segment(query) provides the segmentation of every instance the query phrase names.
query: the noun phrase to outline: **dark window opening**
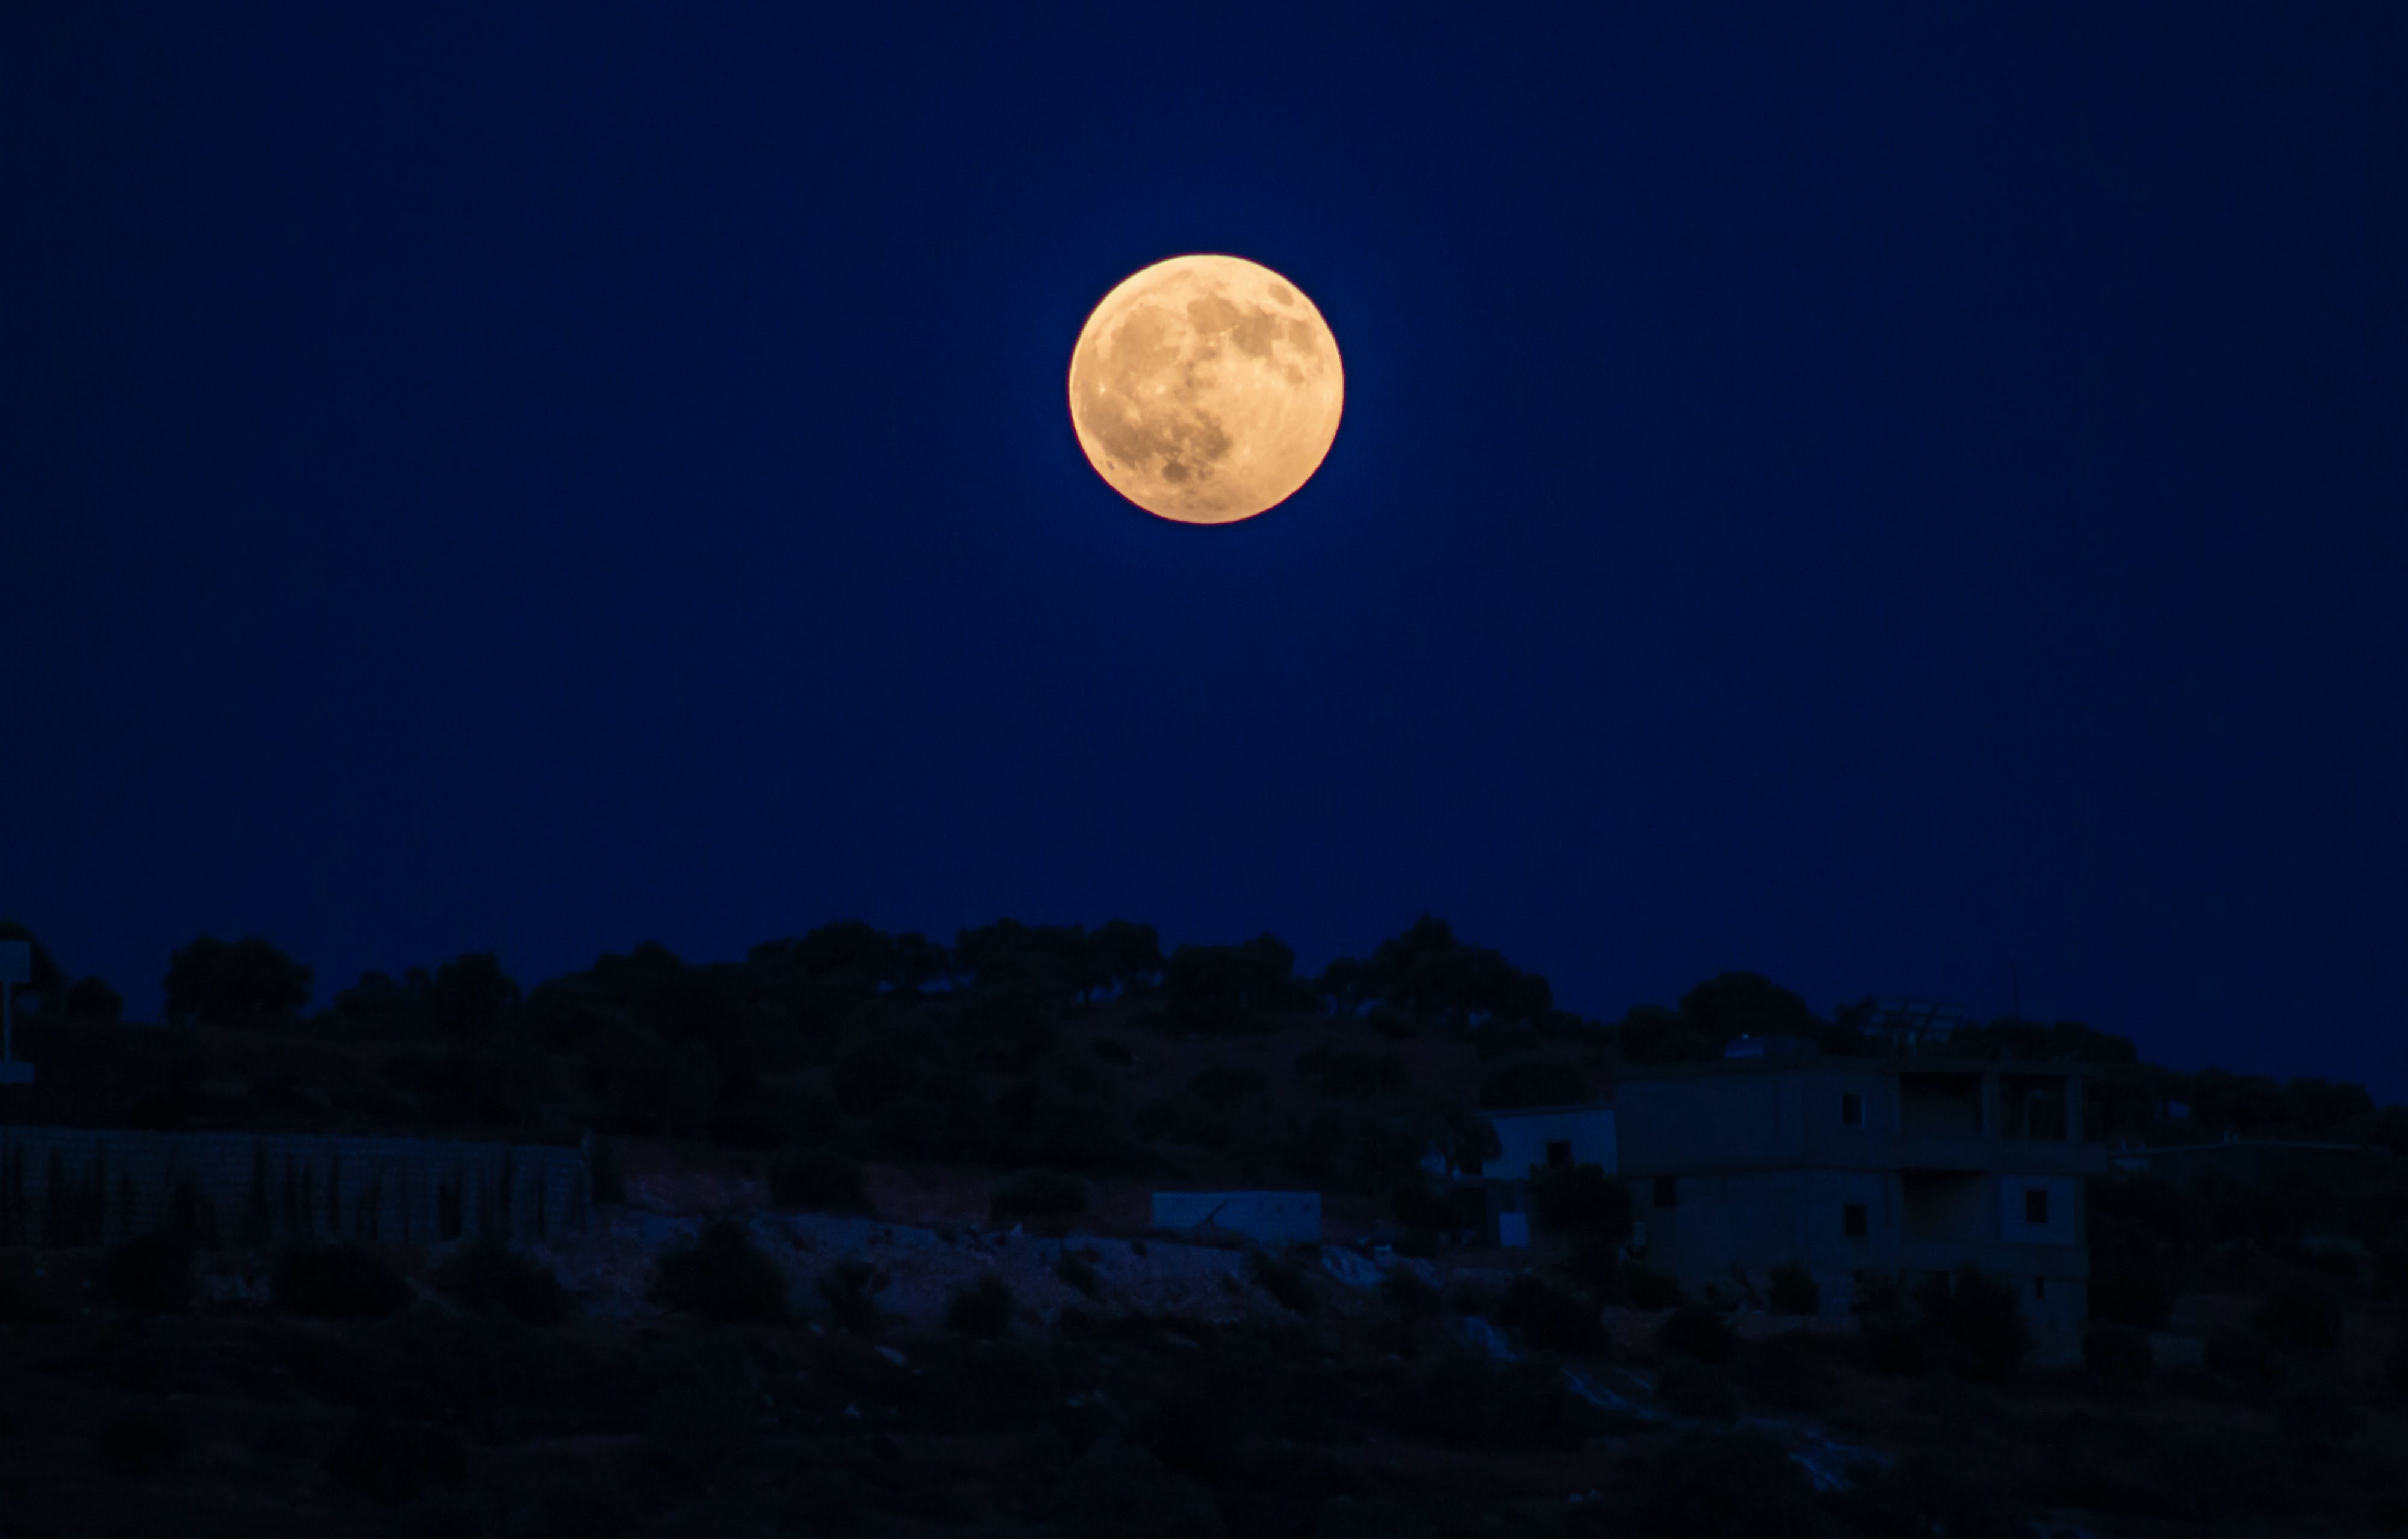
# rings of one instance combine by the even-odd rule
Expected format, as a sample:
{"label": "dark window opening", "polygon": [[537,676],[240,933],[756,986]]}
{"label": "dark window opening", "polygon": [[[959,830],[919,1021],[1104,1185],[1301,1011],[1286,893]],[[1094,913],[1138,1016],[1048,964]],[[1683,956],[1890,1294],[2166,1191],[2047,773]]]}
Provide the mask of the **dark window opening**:
{"label": "dark window opening", "polygon": [[2041,1188],[2028,1188],[2024,1192],[2026,1222],[2035,1225],[2045,1225],[2049,1219],[2048,1191]]}
{"label": "dark window opening", "polygon": [[1653,1197],[1654,1207],[1668,1208],[1675,1206],[1676,1197],[1675,1178],[1669,1175],[1659,1175],[1654,1179]]}
{"label": "dark window opening", "polygon": [[1863,1099],[1860,1093],[1843,1093],[1841,1098],[1841,1123],[1846,1127],[1863,1127]]}
{"label": "dark window opening", "polygon": [[1843,1206],[1843,1234],[1850,1238],[1865,1238],[1869,1233],[1868,1208],[1863,1204],[1851,1203]]}
{"label": "dark window opening", "polygon": [[2033,1288],[2035,1301],[2044,1301],[2046,1296],[2045,1288],[2045,1278],[2036,1276],[2033,1280]]}
{"label": "dark window opening", "polygon": [[1567,1169],[1573,1163],[1570,1141],[1550,1141],[1545,1145],[1545,1165],[1550,1170]]}

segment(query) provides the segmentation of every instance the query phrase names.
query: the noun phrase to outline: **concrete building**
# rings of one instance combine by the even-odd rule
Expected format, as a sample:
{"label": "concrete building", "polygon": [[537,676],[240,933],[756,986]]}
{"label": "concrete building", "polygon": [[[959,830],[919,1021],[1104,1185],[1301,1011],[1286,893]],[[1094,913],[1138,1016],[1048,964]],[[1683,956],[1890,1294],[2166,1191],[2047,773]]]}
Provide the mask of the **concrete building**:
{"label": "concrete building", "polygon": [[1500,1154],[1469,1169],[1455,1167],[1435,1150],[1424,1159],[1423,1168],[1435,1178],[1460,1217],[1456,1232],[1483,1245],[1520,1247],[1529,1245],[1528,1187],[1531,1180],[1544,1171],[1593,1164],[1611,1175],[1619,1170],[1615,1107],[1604,1102],[1585,1102],[1494,1112],[1484,1115],[1498,1136]]}
{"label": "concrete building", "polygon": [[1847,1314],[1861,1282],[1878,1273],[1914,1283],[1970,1262],[2018,1289],[2037,1353],[2053,1357],[2077,1350],[2087,1310],[2083,1179],[2106,1169],[2106,1147],[2083,1139],[2083,1072],[2075,1066],[1964,1060],[1767,1056],[1624,1071],[1618,1087],[1620,1158],[1649,1259],[1695,1289],[1760,1290],[1771,1267],[1800,1264],[1817,1279],[1825,1314]]}
{"label": "concrete building", "polygon": [[1500,1156],[1484,1163],[1476,1174],[1494,1180],[1525,1182],[1541,1171],[1594,1163],[1610,1174],[1619,1170],[1615,1107],[1603,1103],[1580,1103],[1495,1112],[1485,1115],[1499,1138]]}

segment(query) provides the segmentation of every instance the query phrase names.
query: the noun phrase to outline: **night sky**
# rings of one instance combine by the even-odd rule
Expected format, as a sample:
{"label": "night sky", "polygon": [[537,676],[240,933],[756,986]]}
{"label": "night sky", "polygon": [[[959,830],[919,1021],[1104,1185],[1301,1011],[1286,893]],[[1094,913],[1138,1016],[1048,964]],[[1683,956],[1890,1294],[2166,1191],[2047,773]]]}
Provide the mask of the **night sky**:
{"label": "night sky", "polygon": [[[1168,943],[1281,935],[1312,969],[1432,913],[1551,979],[1564,1006],[1608,1019],[1728,968],[1767,971],[1824,1010],[1869,993],[1935,996],[1995,1013],[2087,1020],[2170,1064],[2342,1076],[2408,1097],[2408,7],[2031,5],[2004,6],[1021,7],[666,6],[11,7],[0,26],[1,908],[150,1015],[169,951],[201,933],[263,933],[317,970],[319,989],[489,946],[528,983],[650,938],[703,960],[842,916],[938,935],[986,920],[1154,922]],[[1191,250],[1237,252],[1290,276],[1326,313],[1346,359],[1347,416],[1323,471],[1288,504],[1227,528],[1168,525],[1118,498],[1081,458],[1063,398],[1070,346],[1090,307],[1131,270]]]}

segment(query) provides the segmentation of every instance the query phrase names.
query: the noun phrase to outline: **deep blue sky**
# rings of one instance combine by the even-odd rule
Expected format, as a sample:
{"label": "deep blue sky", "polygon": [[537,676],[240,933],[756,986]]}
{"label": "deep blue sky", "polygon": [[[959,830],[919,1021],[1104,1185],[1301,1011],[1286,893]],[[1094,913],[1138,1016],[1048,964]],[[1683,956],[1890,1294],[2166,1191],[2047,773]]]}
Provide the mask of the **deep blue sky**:
{"label": "deep blue sky", "polygon": [[[491,946],[529,981],[650,937],[703,958],[848,914],[941,935],[987,918],[1153,920],[1171,942],[1279,933],[1313,967],[1436,911],[1606,1017],[1730,967],[1767,971],[1825,1008],[1869,992],[1940,995],[2000,1013],[2019,962],[2026,1012],[2128,1032],[2164,1061],[2354,1077],[2407,1096],[2408,788],[2408,8],[2039,6],[1555,7],[873,7],[846,26],[806,6],[511,7],[12,7],[0,25],[0,508],[7,756],[0,762],[0,906],[150,1012],[168,950],[203,931],[265,933],[319,970],[321,1000],[358,974]],[[1135,267],[1196,249],[1242,253],[1295,279],[1329,318],[1347,363],[1347,418],[1323,472],[1290,504],[1233,528],[1166,525],[1114,497],[1080,458],[1062,397],[1069,347],[1090,305]]]}

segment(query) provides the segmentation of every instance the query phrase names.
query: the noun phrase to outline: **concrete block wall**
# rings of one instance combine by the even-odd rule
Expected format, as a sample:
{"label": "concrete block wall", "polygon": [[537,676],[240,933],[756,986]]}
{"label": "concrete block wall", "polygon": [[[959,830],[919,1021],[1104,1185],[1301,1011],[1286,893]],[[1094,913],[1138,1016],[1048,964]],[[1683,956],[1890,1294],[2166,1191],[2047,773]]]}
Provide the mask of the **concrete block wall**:
{"label": "concrete block wall", "polygon": [[587,1162],[580,1151],[552,1146],[353,1136],[114,1130],[0,1126],[0,1246],[92,1246],[165,1229],[186,1229],[208,1245],[269,1245],[308,1237],[423,1244],[489,1232],[529,1241],[580,1230],[589,1222],[592,1192]]}
{"label": "concrete block wall", "polygon": [[1271,1245],[1320,1241],[1322,1229],[1322,1206],[1319,1193],[1284,1191],[1218,1191],[1214,1192],[1157,1192],[1153,1195],[1153,1219],[1157,1230],[1183,1230],[1207,1225]]}

